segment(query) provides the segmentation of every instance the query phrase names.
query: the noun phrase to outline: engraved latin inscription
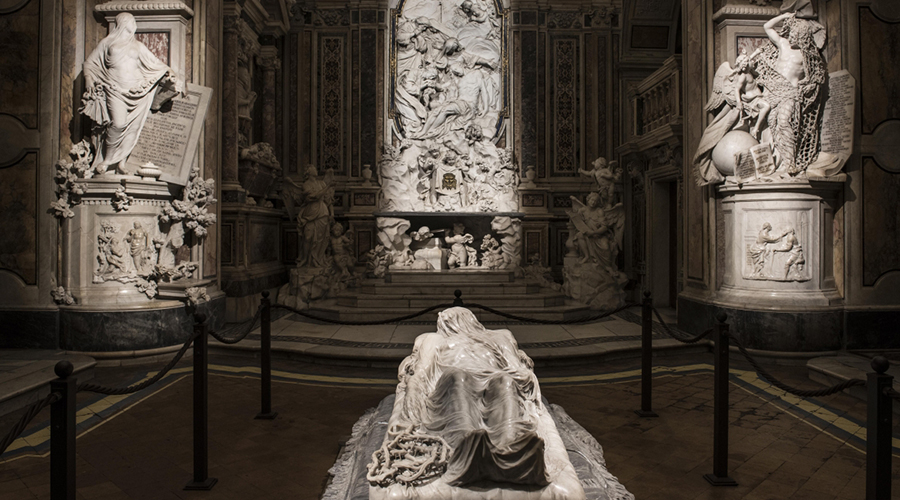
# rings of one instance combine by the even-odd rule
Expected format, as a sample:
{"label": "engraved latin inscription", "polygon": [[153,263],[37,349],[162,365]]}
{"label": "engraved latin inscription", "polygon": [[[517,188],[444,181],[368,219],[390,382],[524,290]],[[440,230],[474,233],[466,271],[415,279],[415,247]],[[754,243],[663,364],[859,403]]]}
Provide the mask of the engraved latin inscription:
{"label": "engraved latin inscription", "polygon": [[173,99],[171,108],[165,111],[161,110],[148,116],[141,137],[128,162],[142,166],[145,162],[152,162],[165,173],[175,176],[179,174],[181,167],[186,155],[192,128],[200,102],[201,93],[192,91],[185,96]]}
{"label": "engraved latin inscription", "polygon": [[843,71],[831,74],[829,85],[829,96],[825,106],[822,133],[822,151],[838,155],[848,155],[852,152],[853,142],[853,137],[855,89],[855,81],[848,71]]}

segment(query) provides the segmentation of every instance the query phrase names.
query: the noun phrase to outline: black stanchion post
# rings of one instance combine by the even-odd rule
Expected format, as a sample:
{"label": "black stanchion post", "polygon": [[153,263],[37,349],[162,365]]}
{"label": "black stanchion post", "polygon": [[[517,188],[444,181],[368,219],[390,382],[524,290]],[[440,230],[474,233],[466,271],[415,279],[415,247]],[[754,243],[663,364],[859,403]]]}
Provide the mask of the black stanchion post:
{"label": "black stanchion post", "polygon": [[737,482],[728,476],[728,422],[729,400],[729,328],[726,322],[727,316],[723,311],[716,316],[715,335],[714,427],[714,444],[713,473],[704,475],[705,479],[714,486],[738,486]]}
{"label": "black stanchion post", "polygon": [[184,487],[185,490],[211,490],[216,483],[218,479],[208,477],[208,333],[205,314],[194,314],[195,323],[194,328],[195,339],[193,343],[193,425],[194,471],[193,480]]}
{"label": "black stanchion post", "polygon": [[658,417],[658,414],[652,411],[652,303],[652,297],[650,291],[645,291],[642,303],[642,320],[641,373],[641,409],[634,412],[641,417]]}
{"label": "black stanchion post", "polygon": [[59,379],[50,382],[50,392],[60,393],[60,399],[51,405],[51,500],[74,500],[76,496],[76,467],[75,463],[76,441],[76,398],[77,390],[75,378],[70,377],[73,372],[74,368],[71,362],[64,360],[55,365],[54,370]]}
{"label": "black stanchion post", "polygon": [[867,383],[868,392],[867,445],[866,500],[887,500],[891,499],[892,447],[892,399],[886,394],[886,390],[892,388],[893,377],[885,373],[890,365],[889,361],[881,356],[876,356],[871,363],[874,373],[869,373]]}
{"label": "black stanchion post", "polygon": [[268,291],[262,291],[260,319],[261,323],[261,412],[254,418],[271,420],[277,416],[277,412],[273,412],[271,408],[271,305]]}

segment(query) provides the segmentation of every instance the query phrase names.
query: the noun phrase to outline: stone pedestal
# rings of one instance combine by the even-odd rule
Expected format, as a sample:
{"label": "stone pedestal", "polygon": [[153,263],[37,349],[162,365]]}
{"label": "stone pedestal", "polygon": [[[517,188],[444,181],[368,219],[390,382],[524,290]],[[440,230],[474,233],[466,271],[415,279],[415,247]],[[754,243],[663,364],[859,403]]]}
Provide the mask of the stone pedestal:
{"label": "stone pedestal", "polygon": [[719,232],[717,249],[720,284],[712,300],[706,304],[686,297],[679,297],[679,324],[690,331],[707,328],[718,310],[728,313],[732,332],[739,336],[746,347],[763,350],[801,352],[834,350],[840,348],[843,316],[841,296],[835,285],[833,257],[834,236],[833,231],[834,216],[845,176],[838,176],[828,181],[752,184],[743,186],[725,185],[718,188],[724,229]]}
{"label": "stone pedestal", "polygon": [[[80,203],[72,207],[73,216],[63,223],[63,262],[65,271],[62,284],[75,300],[73,304],[61,305],[59,318],[60,348],[77,351],[130,351],[159,348],[184,342],[192,330],[191,312],[185,306],[187,288],[211,286],[213,280],[198,278],[203,275],[199,268],[184,275],[148,278],[148,274],[155,264],[165,265],[174,271],[181,272],[178,266],[200,260],[201,246],[190,244],[192,234],[182,235],[183,245],[171,247],[171,225],[160,221],[159,215],[179,188],[165,182],[118,175],[107,175],[76,181],[85,192]],[[213,329],[222,324],[224,295],[210,288],[210,302],[204,302],[196,309],[210,316]]]}

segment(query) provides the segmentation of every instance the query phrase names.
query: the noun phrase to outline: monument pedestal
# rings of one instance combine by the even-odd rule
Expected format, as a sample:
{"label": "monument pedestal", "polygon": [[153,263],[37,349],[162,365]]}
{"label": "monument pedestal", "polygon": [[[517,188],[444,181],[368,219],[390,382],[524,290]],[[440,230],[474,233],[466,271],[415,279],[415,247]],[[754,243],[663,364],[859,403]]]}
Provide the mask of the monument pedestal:
{"label": "monument pedestal", "polygon": [[834,214],[839,202],[845,176],[839,175],[826,180],[740,185],[723,185],[718,188],[724,229],[720,234],[717,254],[721,280],[713,299],[699,301],[683,296],[679,298],[679,324],[689,331],[701,331],[709,326],[717,311],[728,313],[732,332],[739,336],[745,347],[762,350],[798,352],[840,349],[843,315],[841,297],[834,278]]}

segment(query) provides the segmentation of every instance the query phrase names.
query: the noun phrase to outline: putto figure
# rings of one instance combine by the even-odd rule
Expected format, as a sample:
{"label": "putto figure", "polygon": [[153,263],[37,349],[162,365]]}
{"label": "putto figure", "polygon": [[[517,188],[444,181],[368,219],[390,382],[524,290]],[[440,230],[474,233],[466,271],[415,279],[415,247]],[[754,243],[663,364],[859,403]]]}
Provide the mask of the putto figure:
{"label": "putto figure", "polygon": [[134,148],[151,109],[157,109],[177,94],[184,92],[184,84],[167,65],[160,61],[148,48],[135,38],[137,24],[132,13],[120,13],[116,18],[116,27],[97,46],[85,60],[83,70],[86,87],[81,112],[93,120],[93,144],[96,151],[92,167],[96,173],[105,173],[109,167],[118,166],[118,173],[126,173],[120,168]]}

